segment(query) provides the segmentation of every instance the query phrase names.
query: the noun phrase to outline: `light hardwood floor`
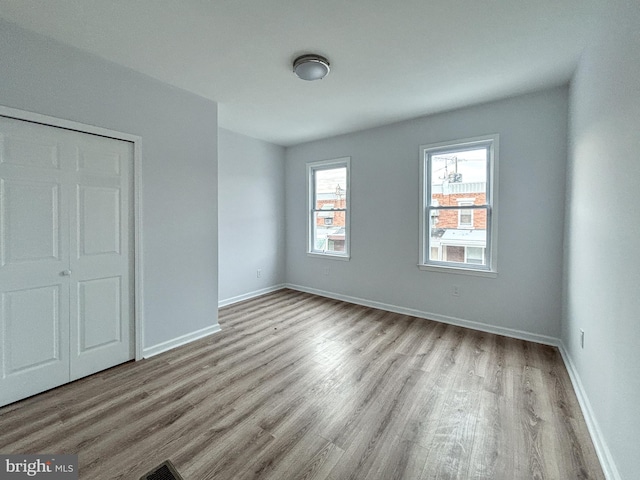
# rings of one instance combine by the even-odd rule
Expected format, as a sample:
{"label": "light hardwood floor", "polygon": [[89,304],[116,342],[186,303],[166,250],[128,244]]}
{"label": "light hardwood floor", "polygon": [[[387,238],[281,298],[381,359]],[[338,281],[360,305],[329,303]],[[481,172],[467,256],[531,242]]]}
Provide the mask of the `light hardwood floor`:
{"label": "light hardwood floor", "polygon": [[142,362],[126,364],[0,409],[0,453],[78,453],[81,479],[136,479],[166,459],[170,458],[185,480],[266,479],[374,479],[507,479],[604,479],[582,415],[559,353],[555,348],[359,306],[285,289],[220,310],[222,332]]}

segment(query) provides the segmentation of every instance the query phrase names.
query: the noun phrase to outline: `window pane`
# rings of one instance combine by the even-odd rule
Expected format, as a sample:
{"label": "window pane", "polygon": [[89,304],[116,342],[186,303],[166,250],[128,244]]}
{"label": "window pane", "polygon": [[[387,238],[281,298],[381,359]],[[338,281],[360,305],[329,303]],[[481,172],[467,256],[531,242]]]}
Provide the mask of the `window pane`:
{"label": "window pane", "polygon": [[[334,253],[345,251],[345,224],[344,220],[345,212],[334,212],[334,217],[331,219],[321,216],[322,212],[313,212],[313,227],[312,238],[314,251]],[[328,223],[327,220],[331,220],[332,223]]]}
{"label": "window pane", "polygon": [[[486,259],[485,251],[487,240],[487,208],[473,210],[463,209],[440,210],[436,224],[432,224],[430,231],[430,260],[475,265],[486,265]],[[460,221],[468,211],[472,211],[472,226],[461,227]],[[434,254],[440,249],[440,259]]]}
{"label": "window pane", "polygon": [[456,246],[445,246],[444,250],[445,254],[444,260],[450,262],[464,263],[464,247]]}
{"label": "window pane", "polygon": [[481,265],[484,264],[484,248],[476,247],[466,247],[466,256],[467,254],[466,262],[472,264],[477,264]]}
{"label": "window pane", "polygon": [[460,210],[459,213],[459,227],[464,228],[473,228],[473,210]]}
{"label": "window pane", "polygon": [[334,208],[338,209],[342,209],[346,208],[347,178],[347,171],[346,167],[338,167],[340,168],[322,169],[315,170],[314,177],[315,209],[323,209],[325,210]]}
{"label": "window pane", "polygon": [[473,204],[480,205],[486,204],[487,179],[487,148],[477,148],[479,149],[454,151],[430,155],[431,169],[431,206],[457,206],[460,198],[474,197]]}

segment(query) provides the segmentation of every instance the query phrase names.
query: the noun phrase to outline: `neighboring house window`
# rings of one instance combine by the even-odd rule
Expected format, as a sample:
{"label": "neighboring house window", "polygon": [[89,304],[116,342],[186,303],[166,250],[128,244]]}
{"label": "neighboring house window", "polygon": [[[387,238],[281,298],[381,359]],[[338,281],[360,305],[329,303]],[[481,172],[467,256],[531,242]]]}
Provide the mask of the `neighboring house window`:
{"label": "neighboring house window", "polygon": [[482,137],[421,147],[421,213],[420,220],[421,244],[419,267],[426,270],[452,271],[494,276],[496,272],[497,193],[498,135]]}
{"label": "neighboring house window", "polygon": [[485,249],[478,247],[473,247],[467,246],[469,247],[465,247],[465,262],[470,264],[474,264],[483,265],[485,260],[484,257],[484,253]]}
{"label": "neighboring house window", "polygon": [[308,245],[308,254],[313,255],[329,256],[342,259],[349,259],[349,242],[349,186],[350,158],[346,157],[332,160],[307,163],[309,210]]}
{"label": "neighboring house window", "polygon": [[[464,229],[465,228],[474,228],[473,217],[473,209],[460,209],[458,217],[458,228]],[[475,201],[473,198],[469,199],[465,198],[463,199],[457,199],[458,206],[463,207],[461,206],[473,205]]]}

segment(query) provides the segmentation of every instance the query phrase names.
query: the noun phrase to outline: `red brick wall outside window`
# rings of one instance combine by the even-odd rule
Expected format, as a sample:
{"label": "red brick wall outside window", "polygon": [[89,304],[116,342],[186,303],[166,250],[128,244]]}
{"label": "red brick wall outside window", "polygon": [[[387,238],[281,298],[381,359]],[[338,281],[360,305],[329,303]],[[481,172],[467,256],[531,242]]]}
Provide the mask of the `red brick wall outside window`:
{"label": "red brick wall outside window", "polygon": [[[432,198],[438,201],[438,206],[451,206],[463,208],[465,207],[459,204],[459,200],[474,198],[474,205],[482,205],[486,203],[486,196],[484,192],[474,192],[472,193],[464,193],[444,195],[445,194],[433,194]],[[459,210],[438,210],[437,222],[433,227],[445,229],[454,229],[459,228]],[[486,229],[486,211],[481,209],[475,209],[473,212],[473,229]]]}
{"label": "red brick wall outside window", "polygon": [[[316,220],[316,226],[329,226],[325,224],[325,218],[332,216],[333,220],[331,226],[336,227],[343,227],[346,225],[345,218],[345,212],[343,211],[331,212],[329,209],[326,214],[318,214]],[[319,209],[323,209],[325,205],[332,205],[331,209],[332,208],[338,209],[345,208],[345,203],[346,203],[344,199],[336,200],[338,199],[328,199],[326,200],[317,200],[317,206]]]}

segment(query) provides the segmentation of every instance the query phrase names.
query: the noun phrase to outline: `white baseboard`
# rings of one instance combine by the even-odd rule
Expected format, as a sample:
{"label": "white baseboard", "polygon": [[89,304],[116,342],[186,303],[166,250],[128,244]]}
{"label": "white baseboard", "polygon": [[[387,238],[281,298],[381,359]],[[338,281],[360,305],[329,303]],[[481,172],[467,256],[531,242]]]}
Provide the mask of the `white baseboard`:
{"label": "white baseboard", "polygon": [[226,306],[256,297],[279,290],[286,288],[286,285],[280,284],[247,293],[222,300],[219,300],[218,305],[219,308]]}
{"label": "white baseboard", "polygon": [[546,345],[559,346],[559,339],[552,337],[509,328],[501,327],[487,324],[418,310],[350,296],[320,290],[291,284],[285,284],[287,288],[326,297],[392,312],[440,322],[504,336],[525,340]]}
{"label": "white baseboard", "polygon": [[196,331],[161,343],[154,346],[148,347],[143,349],[143,358],[148,358],[154,356],[172,349],[189,343],[215,333],[221,330],[219,323]]}
{"label": "white baseboard", "polygon": [[568,372],[588,429],[603,471],[607,480],[622,480],[600,428],[592,409],[590,402],[574,364],[563,342],[560,342],[558,346]]}

